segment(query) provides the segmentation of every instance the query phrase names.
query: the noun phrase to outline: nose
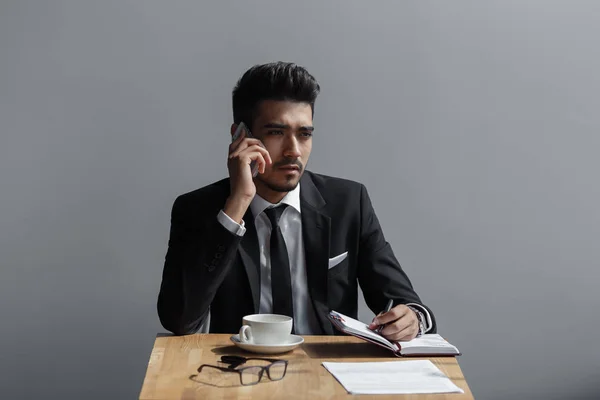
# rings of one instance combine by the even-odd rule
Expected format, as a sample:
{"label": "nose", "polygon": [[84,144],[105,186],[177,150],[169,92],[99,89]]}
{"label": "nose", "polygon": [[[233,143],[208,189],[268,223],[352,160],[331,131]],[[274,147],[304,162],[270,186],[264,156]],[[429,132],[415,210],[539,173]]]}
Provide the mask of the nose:
{"label": "nose", "polygon": [[298,141],[296,137],[292,136],[293,137],[288,137],[284,145],[284,154],[283,152],[284,157],[289,158],[297,159],[301,156],[300,149]]}

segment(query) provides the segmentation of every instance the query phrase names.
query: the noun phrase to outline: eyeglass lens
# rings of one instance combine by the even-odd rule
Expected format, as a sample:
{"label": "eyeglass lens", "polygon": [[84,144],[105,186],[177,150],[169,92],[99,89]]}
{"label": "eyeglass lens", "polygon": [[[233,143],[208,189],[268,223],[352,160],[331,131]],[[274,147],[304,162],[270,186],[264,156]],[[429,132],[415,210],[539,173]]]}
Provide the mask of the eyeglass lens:
{"label": "eyeglass lens", "polygon": [[267,368],[267,372],[270,379],[275,381],[276,380],[282,380],[285,374],[287,365],[284,361],[278,361],[273,363]]}
{"label": "eyeglass lens", "polygon": [[253,367],[242,368],[241,373],[241,381],[242,385],[250,385],[258,383],[262,377],[264,370],[262,367],[257,366]]}
{"label": "eyeglass lens", "polygon": [[268,378],[273,381],[281,380],[285,375],[287,367],[286,363],[283,361],[276,361],[267,367],[257,366],[253,366],[245,367],[240,370],[241,376],[241,383],[244,385],[252,385],[258,383],[261,379],[265,370],[267,371]]}

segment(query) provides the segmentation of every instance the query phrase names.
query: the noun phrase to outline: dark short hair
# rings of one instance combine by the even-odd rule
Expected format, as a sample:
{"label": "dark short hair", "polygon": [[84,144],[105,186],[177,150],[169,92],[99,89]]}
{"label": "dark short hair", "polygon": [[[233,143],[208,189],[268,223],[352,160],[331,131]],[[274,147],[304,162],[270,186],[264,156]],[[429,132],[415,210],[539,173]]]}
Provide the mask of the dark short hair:
{"label": "dark short hair", "polygon": [[252,66],[239,80],[232,92],[233,114],[234,123],[238,124],[242,121],[251,127],[256,117],[256,110],[261,101],[268,100],[278,100],[291,101],[310,104],[314,116],[314,103],[320,91],[320,87],[315,78],[304,68],[293,63],[283,62],[274,62],[272,63]]}

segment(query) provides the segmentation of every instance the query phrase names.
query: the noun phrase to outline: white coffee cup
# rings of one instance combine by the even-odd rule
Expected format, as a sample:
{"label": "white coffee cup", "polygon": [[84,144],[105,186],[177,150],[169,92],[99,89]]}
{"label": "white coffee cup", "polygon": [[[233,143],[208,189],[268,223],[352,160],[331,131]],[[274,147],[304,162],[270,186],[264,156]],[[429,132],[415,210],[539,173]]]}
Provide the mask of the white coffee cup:
{"label": "white coffee cup", "polygon": [[243,343],[258,344],[262,345],[269,344],[283,344],[289,341],[293,325],[293,318],[288,316],[275,314],[254,314],[243,317],[243,325],[239,331],[239,340]]}

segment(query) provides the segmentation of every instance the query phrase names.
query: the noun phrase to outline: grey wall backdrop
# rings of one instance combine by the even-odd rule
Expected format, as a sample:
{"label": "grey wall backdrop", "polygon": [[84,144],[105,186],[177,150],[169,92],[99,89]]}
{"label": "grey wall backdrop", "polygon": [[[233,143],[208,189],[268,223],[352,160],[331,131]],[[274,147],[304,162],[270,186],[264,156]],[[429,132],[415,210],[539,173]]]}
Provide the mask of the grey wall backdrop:
{"label": "grey wall backdrop", "polygon": [[[155,335],[160,330],[155,308],[169,229],[170,209],[175,196],[226,176],[225,156],[231,119],[230,92],[236,80],[252,64],[289,59],[307,67],[322,84],[322,95],[317,102],[312,170],[365,182],[389,240],[423,299],[435,310],[441,332],[465,353],[460,362],[477,399],[596,399],[600,391],[599,305],[600,225],[598,171],[600,84],[600,3],[592,1],[434,1],[376,2],[352,1],[241,2],[159,1],[1,1],[0,6],[0,230],[1,390],[3,398],[137,398]],[[361,319],[372,317],[363,304]]]}

